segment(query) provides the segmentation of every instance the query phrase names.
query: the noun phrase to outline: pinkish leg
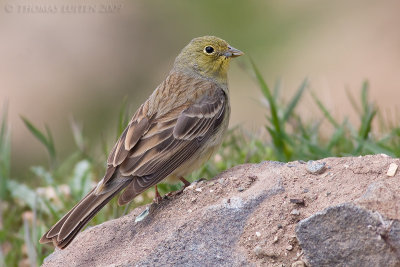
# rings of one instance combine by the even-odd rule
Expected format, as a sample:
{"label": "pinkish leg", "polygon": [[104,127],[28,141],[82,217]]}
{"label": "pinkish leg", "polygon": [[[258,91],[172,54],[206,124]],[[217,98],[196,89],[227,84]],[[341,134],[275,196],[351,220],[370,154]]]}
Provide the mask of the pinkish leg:
{"label": "pinkish leg", "polygon": [[153,201],[154,202],[158,204],[159,203],[162,201],[162,198],[158,190],[157,185],[155,185],[155,197]]}

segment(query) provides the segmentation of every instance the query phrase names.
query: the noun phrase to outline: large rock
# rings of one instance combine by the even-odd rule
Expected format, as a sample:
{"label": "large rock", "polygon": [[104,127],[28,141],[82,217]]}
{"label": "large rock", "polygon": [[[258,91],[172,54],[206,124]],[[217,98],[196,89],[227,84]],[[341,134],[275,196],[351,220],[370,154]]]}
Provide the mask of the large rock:
{"label": "large rock", "polygon": [[388,221],[382,218],[382,215],[377,212],[372,212],[351,204],[347,203],[328,208],[322,212],[319,212],[306,219],[299,222],[296,231],[300,245],[312,266],[400,266],[400,252],[399,233],[400,225],[399,221]]}
{"label": "large rock", "polygon": [[[382,155],[354,158],[330,158],[307,164],[293,162],[285,164],[274,162],[241,165],[222,173],[210,181],[195,183],[180,195],[164,200],[158,205],[154,204],[135,209],[128,215],[85,230],[64,250],[57,250],[46,259],[42,266],[249,266],[302,266],[306,263],[315,266],[341,266],[342,261],[348,266],[359,266],[356,259],[372,259],[369,263],[384,266],[397,266],[399,261],[400,235],[400,191],[399,174],[388,178],[386,171],[391,163],[399,164],[399,160]],[[324,164],[324,171],[310,172],[310,164]],[[356,244],[361,249],[344,250],[348,244]],[[331,261],[318,261],[323,252]],[[369,247],[373,253],[361,251],[362,244]],[[146,209],[150,210],[147,216],[140,215]],[[300,244],[297,239],[295,229],[301,219],[297,232]],[[350,233],[354,233],[353,239],[348,238]],[[316,223],[320,228],[313,229]],[[377,256],[384,260],[378,261]]]}

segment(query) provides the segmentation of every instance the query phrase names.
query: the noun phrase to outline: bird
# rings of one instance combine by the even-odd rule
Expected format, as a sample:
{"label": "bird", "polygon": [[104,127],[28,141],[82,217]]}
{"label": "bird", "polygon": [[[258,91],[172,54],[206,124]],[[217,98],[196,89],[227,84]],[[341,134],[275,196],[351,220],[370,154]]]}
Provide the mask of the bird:
{"label": "bird", "polygon": [[40,238],[39,243],[52,243],[56,247],[63,249],[67,247],[89,221],[116,195],[122,191],[118,199],[118,205],[126,204],[150,187],[155,186],[156,198],[160,199],[160,195],[157,189],[157,184],[164,179],[170,177],[179,179],[184,183],[184,187],[191,184],[184,177],[200,167],[217,151],[221,144],[229,123],[230,111],[229,95],[227,74],[231,59],[243,55],[243,52],[229,45],[226,41],[214,36],[204,36],[193,39],[184,47],[176,58],[172,68],[166,78],[153,92],[135,113],[108,156],[106,170],[104,176],[92,190]]}

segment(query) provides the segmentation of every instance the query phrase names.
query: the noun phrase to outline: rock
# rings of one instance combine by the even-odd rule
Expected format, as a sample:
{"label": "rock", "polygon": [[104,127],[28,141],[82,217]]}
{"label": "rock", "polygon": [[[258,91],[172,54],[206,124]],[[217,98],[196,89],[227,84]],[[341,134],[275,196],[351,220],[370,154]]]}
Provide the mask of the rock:
{"label": "rock", "polygon": [[198,183],[194,182],[192,183],[188,186],[184,188],[184,192],[185,191],[193,190],[196,186],[196,184]]}
{"label": "rock", "polygon": [[[57,250],[45,259],[43,266],[106,266],[112,264],[120,266],[250,266],[251,262],[239,247],[238,243],[251,214],[255,212],[259,206],[270,198],[284,191],[280,177],[273,174],[269,174],[269,170],[279,166],[274,163],[266,163],[249,165],[244,168],[226,172],[216,179],[225,182],[223,187],[227,195],[223,198],[210,194],[205,189],[201,192],[190,190],[162,202],[154,206],[143,220],[135,223],[134,219],[143,209],[135,210],[128,215],[90,228],[80,233],[74,241],[64,250]],[[234,184],[230,184],[228,177],[234,173],[239,177],[243,177],[244,170],[248,171],[250,167],[255,169],[251,173],[261,173],[263,177],[254,182],[252,186],[243,192],[238,193]],[[190,201],[193,196],[199,196],[194,204]],[[253,253],[262,254],[257,247]],[[181,200],[188,199],[187,203]]]}
{"label": "rock", "polygon": [[305,261],[300,261],[302,260],[298,261],[297,261],[291,264],[291,267],[305,267],[306,266],[304,262]]}
{"label": "rock", "polygon": [[[160,203],[138,207],[125,216],[96,226],[86,228],[65,250],[57,250],[45,259],[43,266],[167,266],[289,266],[301,260],[308,264],[307,260],[318,256],[331,259],[336,255],[336,260],[346,262],[345,266],[354,266],[354,262],[370,257],[371,261],[366,265],[385,266],[398,263],[400,247],[400,184],[397,179],[387,177],[388,166],[400,160],[380,155],[359,157],[329,158],[322,160],[332,168],[325,174],[318,177],[306,171],[303,164],[296,163],[263,162],[259,164],[248,164],[237,166],[220,174],[210,181],[193,183],[180,194],[163,199]],[[347,246],[349,242],[354,246],[340,250],[342,244]],[[298,240],[294,237],[296,226],[299,233]],[[344,203],[349,203],[350,207],[339,208]],[[310,255],[313,248],[321,251]],[[299,201],[290,199],[304,199],[304,205]],[[304,227],[306,221],[311,227]],[[314,224],[320,227],[313,230]],[[382,258],[387,261],[375,261]],[[341,265],[335,262],[331,266]],[[309,266],[321,266],[316,263]],[[377,250],[371,253],[368,249]],[[327,192],[332,193],[326,198]],[[239,192],[239,187],[245,190]],[[291,250],[286,250],[290,244]],[[320,225],[314,220],[321,221]],[[323,211],[314,215],[316,211]]]}
{"label": "rock", "polygon": [[296,209],[293,209],[290,214],[293,215],[297,216],[300,215],[300,211]]}
{"label": "rock", "polygon": [[143,220],[144,218],[148,216],[150,210],[150,206],[149,205],[146,209],[135,218],[135,222],[139,222]]}
{"label": "rock", "polygon": [[391,177],[395,176],[396,172],[397,172],[398,166],[396,163],[391,163],[389,166],[389,168],[387,172],[387,176]]}
{"label": "rock", "polygon": [[253,250],[253,251],[257,257],[262,257],[264,253],[263,252],[261,247],[260,246],[256,246]]}
{"label": "rock", "polygon": [[[398,227],[400,227],[399,221],[394,221],[394,227],[389,227],[392,222],[383,220],[381,215],[364,209],[353,204],[346,203],[328,208],[321,212],[315,214],[310,217],[299,222],[296,228],[296,232],[300,245],[304,252],[304,255],[311,266],[400,266],[400,247]],[[383,228],[387,230],[380,234],[378,230]],[[392,237],[390,233],[394,233]]]}
{"label": "rock", "polygon": [[319,162],[310,160],[310,161],[307,162],[307,166],[306,168],[309,173],[314,174],[322,174],[326,169],[326,163],[324,162]]}
{"label": "rock", "polygon": [[385,181],[380,181],[369,184],[365,192],[360,198],[356,199],[355,203],[368,209],[380,212],[384,216],[393,219],[400,220],[400,187],[396,187],[389,183]]}
{"label": "rock", "polygon": [[300,205],[304,205],[304,199],[295,198],[291,198],[290,201],[292,203]]}

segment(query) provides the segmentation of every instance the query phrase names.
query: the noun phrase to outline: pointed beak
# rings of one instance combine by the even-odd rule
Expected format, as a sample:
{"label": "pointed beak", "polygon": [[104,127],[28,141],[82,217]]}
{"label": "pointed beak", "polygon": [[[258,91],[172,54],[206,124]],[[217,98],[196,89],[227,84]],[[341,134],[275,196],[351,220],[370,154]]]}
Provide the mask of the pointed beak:
{"label": "pointed beak", "polygon": [[243,55],[245,54],[241,51],[233,47],[229,46],[228,45],[228,49],[224,54],[225,57],[238,57],[242,55]]}

